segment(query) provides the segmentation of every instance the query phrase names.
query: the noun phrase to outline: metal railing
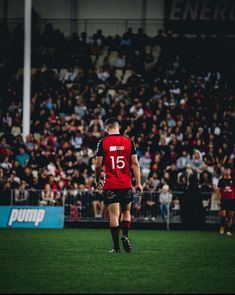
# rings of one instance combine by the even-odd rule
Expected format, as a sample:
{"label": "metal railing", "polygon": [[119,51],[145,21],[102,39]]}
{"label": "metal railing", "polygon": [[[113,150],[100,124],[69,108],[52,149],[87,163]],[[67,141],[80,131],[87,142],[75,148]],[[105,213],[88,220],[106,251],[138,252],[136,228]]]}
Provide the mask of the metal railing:
{"label": "metal railing", "polygon": [[[65,210],[65,221],[107,221],[109,217],[108,208],[104,205],[102,192],[95,190],[90,190],[86,189],[82,190],[57,190],[53,191],[37,190],[25,190],[13,189],[8,196],[4,195],[0,196],[0,200],[5,200],[0,205],[35,206],[64,206]],[[182,223],[182,210],[183,202],[182,196],[186,194],[187,198],[187,193],[180,191],[172,191],[172,200],[170,203],[162,204],[159,201],[160,192],[156,191],[144,191],[141,196],[134,195],[131,212],[132,220],[136,222],[155,223],[165,223],[168,230],[171,224],[178,223]],[[220,209],[217,204],[217,199],[214,193],[201,193],[201,206],[205,219],[205,223],[219,223],[219,218],[218,213]]]}
{"label": "metal railing", "polygon": [[[81,33],[86,32],[88,36],[92,36],[100,28],[105,36],[109,36],[122,35],[131,27],[135,34],[139,28],[143,28],[145,32],[149,37],[153,37],[157,35],[159,29],[164,29],[164,19],[101,19],[41,19],[37,22],[37,26],[40,32],[43,32],[47,24],[52,24],[54,30],[60,30],[66,37],[70,36],[74,32]],[[7,20],[0,19],[0,23],[6,22],[5,23],[9,31],[12,33],[18,24],[22,24],[23,26],[24,19],[5,19]]]}

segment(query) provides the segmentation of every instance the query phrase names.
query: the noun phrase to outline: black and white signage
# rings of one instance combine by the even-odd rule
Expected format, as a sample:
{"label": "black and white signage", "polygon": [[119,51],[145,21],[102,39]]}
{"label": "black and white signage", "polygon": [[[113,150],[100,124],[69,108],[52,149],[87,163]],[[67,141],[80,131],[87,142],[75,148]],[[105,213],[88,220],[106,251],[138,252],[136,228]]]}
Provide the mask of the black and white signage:
{"label": "black and white signage", "polygon": [[171,30],[175,33],[210,33],[212,34],[220,32],[224,32],[228,34],[235,34],[235,0],[166,0],[166,18],[166,29]]}

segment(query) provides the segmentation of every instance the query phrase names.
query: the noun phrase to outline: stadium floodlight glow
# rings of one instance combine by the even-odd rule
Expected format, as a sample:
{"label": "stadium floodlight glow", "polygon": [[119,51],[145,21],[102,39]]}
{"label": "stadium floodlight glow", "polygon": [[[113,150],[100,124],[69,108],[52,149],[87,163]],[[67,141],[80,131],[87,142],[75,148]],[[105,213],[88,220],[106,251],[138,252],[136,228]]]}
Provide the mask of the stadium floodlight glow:
{"label": "stadium floodlight glow", "polygon": [[24,27],[24,74],[23,95],[23,137],[24,141],[26,140],[26,136],[30,134],[30,111],[31,81],[31,14],[32,0],[25,0],[25,6]]}

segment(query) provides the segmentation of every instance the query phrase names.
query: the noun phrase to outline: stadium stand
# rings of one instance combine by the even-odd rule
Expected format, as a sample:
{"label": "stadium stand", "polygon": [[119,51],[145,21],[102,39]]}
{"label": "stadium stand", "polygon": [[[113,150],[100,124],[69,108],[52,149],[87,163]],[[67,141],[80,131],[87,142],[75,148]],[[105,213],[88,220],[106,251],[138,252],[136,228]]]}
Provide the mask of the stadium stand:
{"label": "stadium stand", "polygon": [[[0,29],[1,40],[5,46],[0,47],[0,102],[1,106],[0,115],[0,204],[9,204],[14,191],[15,202],[23,204],[27,201],[31,203],[58,205],[65,203],[67,216],[77,219],[84,215],[96,217],[107,214],[100,203],[100,198],[95,191],[94,180],[94,159],[97,142],[104,134],[103,128],[104,120],[111,115],[117,117],[123,127],[122,132],[135,141],[141,166],[145,191],[141,199],[133,207],[133,217],[147,216],[150,204],[154,207],[163,187],[167,185],[173,194],[172,209],[177,211],[181,205],[188,208],[185,200],[191,179],[195,178],[203,210],[218,210],[215,190],[225,162],[230,162],[235,167],[235,153],[234,130],[235,122],[234,87],[232,80],[235,42],[233,38],[204,36],[186,37],[160,31],[156,37],[150,38],[140,29],[136,35],[130,29],[122,36],[103,36],[100,30],[93,36],[75,34],[66,39],[62,33],[48,24],[42,33],[34,29],[32,49],[32,64],[31,133],[24,143],[21,134],[22,108],[22,85],[23,31],[19,25],[11,34],[2,23]],[[97,213],[95,207],[100,205],[102,214]],[[150,192],[150,188],[157,193],[154,197]]]}

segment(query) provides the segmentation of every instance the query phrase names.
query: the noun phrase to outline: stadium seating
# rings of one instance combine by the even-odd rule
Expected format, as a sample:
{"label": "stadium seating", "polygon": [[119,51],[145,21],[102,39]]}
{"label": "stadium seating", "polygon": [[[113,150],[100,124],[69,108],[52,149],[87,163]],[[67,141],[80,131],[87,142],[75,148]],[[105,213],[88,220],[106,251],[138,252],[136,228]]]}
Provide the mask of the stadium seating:
{"label": "stadium seating", "polygon": [[[4,97],[1,114],[0,167],[3,175],[0,184],[0,193],[4,194],[6,183],[13,189],[18,188],[22,181],[26,181],[26,188],[44,190],[45,184],[49,183],[52,190],[57,190],[59,181],[63,182],[61,189],[74,189],[74,183],[88,190],[94,189],[94,158],[97,142],[105,134],[103,128],[104,120],[109,116],[116,116],[120,121],[123,133],[135,141],[143,175],[144,189],[149,190],[150,179],[154,180],[155,189],[159,194],[164,184],[168,184],[172,192],[186,190],[187,180],[190,174],[196,175],[200,191],[210,197],[202,202],[206,210],[211,209],[216,210],[216,184],[223,171],[223,163],[229,162],[234,166],[235,162],[234,133],[234,98],[231,72],[205,52],[199,53],[190,49],[191,42],[197,49],[197,39],[186,39],[182,42],[176,38],[164,36],[167,46],[158,43],[157,38],[148,38],[142,45],[133,33],[131,46],[127,46],[113,37],[104,39],[103,44],[98,46],[93,42],[78,41],[76,49],[70,47],[69,40],[64,40],[67,50],[59,52],[60,46],[49,52],[44,48],[43,55],[38,55],[39,64],[32,63],[31,137],[25,143],[21,136],[22,102],[22,81],[23,71],[22,66],[17,66],[12,72],[3,88]],[[18,162],[16,157],[22,144],[30,160],[23,164]],[[120,52],[125,58],[125,64],[122,68],[114,66]],[[147,200],[143,197],[141,213],[136,209],[136,216],[144,215]],[[228,52],[234,45],[233,40],[228,40],[228,45],[221,54]],[[179,195],[174,194],[173,202],[178,206],[182,199]],[[90,155],[81,157],[80,153],[87,149]],[[144,157],[147,150],[149,153],[150,161]],[[199,154],[199,159],[195,158],[195,154]],[[73,210],[72,216],[77,216]],[[208,147],[212,145],[212,152]],[[71,208],[75,208],[72,201]],[[36,177],[35,171],[39,171]]]}

